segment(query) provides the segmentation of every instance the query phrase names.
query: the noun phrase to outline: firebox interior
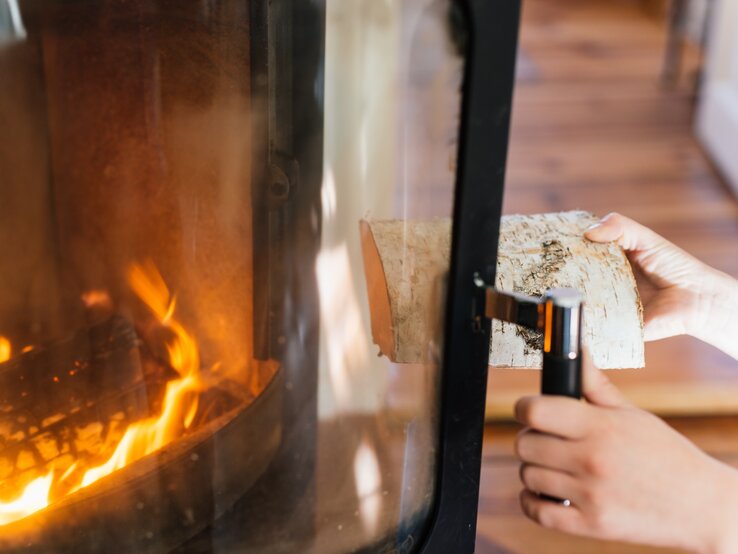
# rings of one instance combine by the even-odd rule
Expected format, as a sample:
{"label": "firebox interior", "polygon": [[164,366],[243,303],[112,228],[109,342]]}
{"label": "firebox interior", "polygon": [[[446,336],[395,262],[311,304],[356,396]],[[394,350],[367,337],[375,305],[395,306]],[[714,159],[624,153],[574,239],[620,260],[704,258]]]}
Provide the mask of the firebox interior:
{"label": "firebox interior", "polygon": [[[359,224],[364,218],[427,219],[451,216],[462,68],[451,2],[443,0],[353,1],[30,0],[21,3],[12,28],[0,37],[0,337],[0,548],[16,551],[342,552],[374,547],[406,552],[417,544],[433,508],[438,437],[441,342],[445,293],[439,287],[430,299],[438,315],[429,325],[422,364],[398,364],[378,355],[372,341]],[[397,240],[409,276],[422,270],[402,233]],[[400,300],[414,301],[410,277]]]}

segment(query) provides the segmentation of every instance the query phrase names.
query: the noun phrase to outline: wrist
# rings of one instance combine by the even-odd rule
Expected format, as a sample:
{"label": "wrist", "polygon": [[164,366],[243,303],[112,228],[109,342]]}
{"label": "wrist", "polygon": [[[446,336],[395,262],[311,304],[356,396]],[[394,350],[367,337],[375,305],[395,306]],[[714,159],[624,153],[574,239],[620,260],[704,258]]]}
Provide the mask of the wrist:
{"label": "wrist", "polygon": [[693,322],[689,334],[722,350],[738,360],[738,307],[738,280],[726,274],[716,270],[712,270],[699,291],[702,316]]}
{"label": "wrist", "polygon": [[738,552],[738,527],[734,524],[738,519],[738,470],[712,459],[717,467],[710,472],[712,477],[706,484],[707,499],[704,506],[695,506],[695,514],[699,511],[704,519],[703,531],[700,537],[701,543],[695,547],[695,551],[707,554],[717,554]]}

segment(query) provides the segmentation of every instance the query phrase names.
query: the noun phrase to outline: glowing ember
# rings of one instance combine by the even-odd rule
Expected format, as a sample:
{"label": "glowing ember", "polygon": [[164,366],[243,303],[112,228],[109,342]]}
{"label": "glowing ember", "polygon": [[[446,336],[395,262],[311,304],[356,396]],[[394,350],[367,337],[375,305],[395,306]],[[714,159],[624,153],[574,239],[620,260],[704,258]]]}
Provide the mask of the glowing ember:
{"label": "glowing ember", "polygon": [[[51,474],[32,481],[17,499],[4,503],[0,501],[0,526],[25,517],[47,506],[50,493],[56,484],[63,483],[61,488],[70,494],[157,450],[183,435],[186,429],[192,424],[198,408],[199,394],[202,389],[198,346],[195,340],[175,317],[175,300],[153,263],[141,265],[134,264],[130,269],[128,279],[131,288],[156,317],[160,324],[168,329],[173,334],[167,345],[169,364],[180,377],[167,383],[160,414],[134,423],[129,426],[107,460],[99,466],[88,469],[82,474],[77,461],[64,471],[60,478],[55,480]],[[97,293],[88,299],[94,303],[101,297]],[[6,342],[7,359],[10,355],[10,343]],[[5,351],[0,341],[0,361]]]}
{"label": "glowing ember", "polygon": [[84,292],[81,297],[82,301],[87,308],[97,306],[112,307],[112,301],[107,291],[101,290],[89,290],[91,291]]}
{"label": "glowing ember", "polygon": [[4,362],[10,359],[11,355],[11,345],[10,341],[6,338],[0,335],[0,363]]}

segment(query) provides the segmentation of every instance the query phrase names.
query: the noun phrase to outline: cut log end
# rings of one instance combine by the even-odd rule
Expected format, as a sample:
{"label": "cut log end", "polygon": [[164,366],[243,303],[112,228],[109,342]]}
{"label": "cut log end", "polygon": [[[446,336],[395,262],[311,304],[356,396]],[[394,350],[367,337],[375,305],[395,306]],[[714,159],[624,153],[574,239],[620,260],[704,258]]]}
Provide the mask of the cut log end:
{"label": "cut log end", "polygon": [[370,224],[362,219],[360,223],[360,233],[362,244],[362,251],[365,273],[367,277],[367,284],[371,315],[371,330],[373,339],[380,349],[380,354],[392,359],[396,357],[394,345],[392,313],[389,294],[389,290],[379,251],[371,230]]}

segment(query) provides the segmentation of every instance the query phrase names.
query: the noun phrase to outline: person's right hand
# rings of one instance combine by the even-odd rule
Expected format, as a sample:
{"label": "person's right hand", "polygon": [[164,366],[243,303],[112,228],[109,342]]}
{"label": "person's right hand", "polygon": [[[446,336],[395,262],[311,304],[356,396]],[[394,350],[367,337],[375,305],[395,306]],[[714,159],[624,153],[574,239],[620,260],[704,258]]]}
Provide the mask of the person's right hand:
{"label": "person's right hand", "polygon": [[[738,527],[733,523],[738,517],[738,471],[710,457],[660,419],[630,404],[602,371],[597,370],[585,354],[582,364],[582,388],[585,401],[553,395],[531,396],[520,399],[515,406],[515,417],[525,428],[516,436],[515,451],[521,462],[520,476],[525,488],[519,497],[525,515],[544,526],[566,532],[600,539],[630,541],[669,547],[685,548],[692,552],[738,553]],[[542,498],[541,494],[571,501],[566,505]]]}
{"label": "person's right hand", "polygon": [[620,214],[611,213],[585,232],[586,238],[595,242],[615,242],[624,249],[633,267],[644,308],[644,330],[645,340],[656,340],[682,334],[689,334],[717,346],[738,359],[738,341],[734,340],[738,332],[738,285],[734,279],[723,273],[708,266],[651,230]]}

